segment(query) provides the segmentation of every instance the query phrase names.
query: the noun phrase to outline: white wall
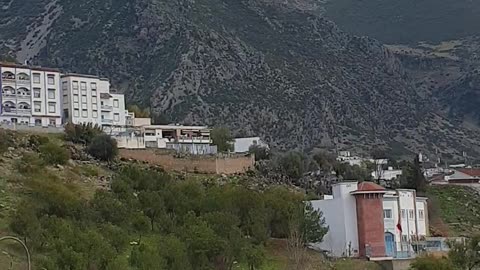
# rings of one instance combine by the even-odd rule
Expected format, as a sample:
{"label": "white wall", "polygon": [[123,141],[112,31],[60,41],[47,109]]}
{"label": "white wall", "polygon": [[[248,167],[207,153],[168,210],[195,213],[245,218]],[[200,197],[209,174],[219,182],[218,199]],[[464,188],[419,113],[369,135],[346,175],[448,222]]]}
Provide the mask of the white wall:
{"label": "white wall", "polygon": [[245,153],[249,152],[249,148],[253,145],[258,145],[262,146],[267,147],[267,144],[263,143],[259,137],[251,137],[249,138],[235,138],[234,143],[234,152],[237,153]]}
{"label": "white wall", "polygon": [[349,193],[352,191],[357,190],[357,183],[341,183],[333,186],[333,199],[311,201],[312,205],[314,208],[322,211],[327,223],[329,227],[329,232],[326,234],[322,243],[316,243],[312,244],[314,247],[329,251],[334,256],[338,257],[349,256],[349,242],[351,245],[351,257],[358,256],[358,235],[357,224],[356,205],[355,198]]}

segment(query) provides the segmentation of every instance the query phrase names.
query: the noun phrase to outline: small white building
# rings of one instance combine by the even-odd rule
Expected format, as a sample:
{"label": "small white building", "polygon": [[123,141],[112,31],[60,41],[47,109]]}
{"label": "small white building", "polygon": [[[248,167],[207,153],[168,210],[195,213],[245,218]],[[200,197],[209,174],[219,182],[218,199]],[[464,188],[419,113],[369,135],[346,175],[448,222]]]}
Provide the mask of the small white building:
{"label": "small white building", "polygon": [[402,170],[396,170],[392,168],[394,167],[388,167],[388,169],[386,170],[377,170],[372,172],[371,175],[373,178],[374,179],[378,179],[382,180],[389,181],[393,180],[402,175]]}
{"label": "small white building", "polygon": [[245,153],[249,152],[250,147],[256,145],[269,148],[268,147],[268,145],[261,140],[260,137],[250,137],[246,138],[235,138],[234,141],[234,152],[237,153]]}
{"label": "small white building", "polygon": [[19,124],[27,126],[52,127],[59,127],[62,125],[61,110],[60,73],[58,70],[38,67],[32,67],[21,65],[5,63],[0,63],[1,78],[0,81],[1,90],[0,101],[0,123],[9,124]]}
{"label": "small white building", "polygon": [[416,191],[403,189],[395,190],[386,190],[382,187],[371,182],[363,182],[359,184],[355,182],[344,182],[333,185],[333,197],[326,197],[322,200],[311,201],[313,208],[322,211],[330,231],[325,236],[322,243],[313,243],[312,246],[329,252],[332,256],[341,257],[391,257],[400,258],[411,257],[414,252],[413,246],[416,242],[428,236],[428,223],[427,202],[426,198],[416,196]]}

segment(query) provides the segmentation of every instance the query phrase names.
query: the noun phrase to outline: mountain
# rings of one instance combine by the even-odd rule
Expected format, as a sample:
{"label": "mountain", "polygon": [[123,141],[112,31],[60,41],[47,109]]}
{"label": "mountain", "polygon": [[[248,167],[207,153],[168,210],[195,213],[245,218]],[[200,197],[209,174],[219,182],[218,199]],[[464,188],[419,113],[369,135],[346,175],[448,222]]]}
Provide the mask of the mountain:
{"label": "mountain", "polygon": [[90,0],[10,0],[3,4],[0,29],[1,50],[3,55],[40,65],[60,67],[68,71],[102,75],[111,78],[114,86],[127,94],[129,102],[149,106],[156,112],[161,113],[178,122],[228,126],[238,135],[261,135],[275,147],[309,149],[319,146],[368,151],[373,147],[387,147],[397,155],[406,155],[420,151],[429,153],[438,151],[452,158],[465,150],[470,154],[480,153],[477,128],[473,126],[466,127],[447,119],[436,99],[431,101],[427,92],[417,86],[395,53],[374,39],[350,35],[338,29],[336,25],[322,16],[324,6],[313,0],[181,0],[177,1],[157,0],[120,0],[112,1]]}
{"label": "mountain", "polygon": [[389,44],[414,44],[421,41],[436,43],[449,40],[458,39],[480,34],[480,15],[480,2],[473,0],[398,0],[327,0],[321,5],[325,15],[346,31],[358,35],[366,35],[380,40]]}

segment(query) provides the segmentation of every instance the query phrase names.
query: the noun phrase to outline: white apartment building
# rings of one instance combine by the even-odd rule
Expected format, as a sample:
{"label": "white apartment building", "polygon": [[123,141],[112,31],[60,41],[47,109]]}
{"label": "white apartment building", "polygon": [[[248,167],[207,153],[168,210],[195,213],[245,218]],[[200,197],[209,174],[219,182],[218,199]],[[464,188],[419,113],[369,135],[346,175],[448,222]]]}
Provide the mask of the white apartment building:
{"label": "white apartment building", "polygon": [[0,63],[1,75],[0,85],[1,89],[0,102],[0,123],[7,124],[21,124],[31,126],[38,126],[47,127],[49,126],[58,127],[62,126],[61,109],[62,104],[60,92],[60,73],[58,70],[38,67],[30,67],[21,65],[13,64]]}
{"label": "white apartment building", "polygon": [[124,94],[110,93],[110,82],[106,79],[95,76],[75,74],[66,74],[61,76],[63,97],[63,113],[65,121],[75,124],[86,123],[92,123],[103,127],[111,132],[117,128],[125,128],[128,115],[129,115],[125,108],[125,103]]}

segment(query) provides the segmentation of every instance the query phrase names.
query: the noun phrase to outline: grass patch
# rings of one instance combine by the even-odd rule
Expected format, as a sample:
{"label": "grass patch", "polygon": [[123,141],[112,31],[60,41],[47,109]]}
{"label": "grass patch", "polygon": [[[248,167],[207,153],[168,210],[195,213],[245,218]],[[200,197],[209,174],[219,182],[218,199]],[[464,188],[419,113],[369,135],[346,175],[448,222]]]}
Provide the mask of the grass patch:
{"label": "grass patch", "polygon": [[448,225],[450,236],[469,236],[475,233],[480,233],[480,194],[473,188],[461,186],[430,186],[427,192],[427,195],[430,200],[431,207],[429,207],[431,220],[432,216],[439,215],[441,219]]}

